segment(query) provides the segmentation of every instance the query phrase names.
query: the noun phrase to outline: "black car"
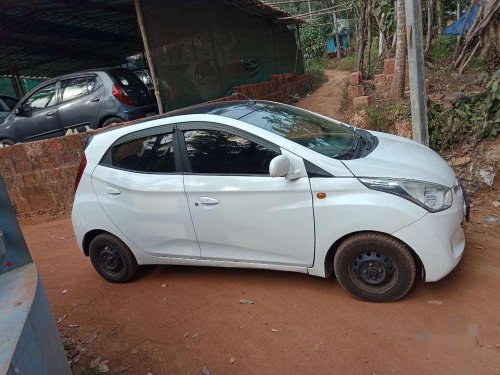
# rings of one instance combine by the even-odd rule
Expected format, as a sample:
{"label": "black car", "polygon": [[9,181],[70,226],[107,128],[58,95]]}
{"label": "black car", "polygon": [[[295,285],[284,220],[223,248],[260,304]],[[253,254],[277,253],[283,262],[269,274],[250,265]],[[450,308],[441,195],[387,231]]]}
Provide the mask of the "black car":
{"label": "black car", "polygon": [[106,126],[113,123],[132,120],[153,115],[158,113],[158,109],[154,99],[145,85],[136,75],[127,69],[119,68],[109,68],[69,74],[48,80],[39,85],[22,98],[0,126],[0,144],[6,145],[65,135],[70,130],[84,131]]}

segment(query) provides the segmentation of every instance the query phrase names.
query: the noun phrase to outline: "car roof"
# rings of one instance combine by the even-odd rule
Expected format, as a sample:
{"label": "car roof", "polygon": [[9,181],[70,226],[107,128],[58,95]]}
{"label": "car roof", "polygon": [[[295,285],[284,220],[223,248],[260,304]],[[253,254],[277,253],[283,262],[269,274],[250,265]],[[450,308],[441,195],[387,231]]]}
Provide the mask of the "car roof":
{"label": "car roof", "polygon": [[236,101],[232,101],[209,103],[202,104],[171,111],[166,114],[166,117],[170,117],[193,114],[205,114],[218,115],[234,119],[239,119],[250,113],[263,108],[269,102],[253,100],[238,100]]}
{"label": "car roof", "polygon": [[263,109],[269,105],[277,105],[281,104],[268,101],[250,100],[235,100],[233,101],[229,101],[210,103],[206,103],[195,105],[180,109],[170,111],[164,114],[149,117],[135,120],[123,123],[119,123],[102,129],[94,130],[92,134],[99,134],[110,131],[130,125],[152,121],[160,119],[186,115],[201,114],[216,115],[238,120],[252,112]]}
{"label": "car roof", "polygon": [[93,74],[101,72],[108,73],[111,71],[120,70],[128,71],[131,72],[131,71],[125,68],[117,67],[104,67],[106,68],[101,68],[84,70],[70,73],[51,78],[47,80],[42,82],[40,85],[54,82],[59,80],[64,79],[75,77],[82,75]]}

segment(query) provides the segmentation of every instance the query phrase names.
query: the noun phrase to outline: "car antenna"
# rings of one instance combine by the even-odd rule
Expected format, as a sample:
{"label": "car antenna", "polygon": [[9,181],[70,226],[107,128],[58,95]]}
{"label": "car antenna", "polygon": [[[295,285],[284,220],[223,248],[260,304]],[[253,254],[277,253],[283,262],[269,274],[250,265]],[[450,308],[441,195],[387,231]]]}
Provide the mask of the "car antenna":
{"label": "car antenna", "polygon": [[232,92],[233,93],[235,93],[252,102],[252,104],[256,104],[254,99],[252,99],[249,97],[233,89]]}

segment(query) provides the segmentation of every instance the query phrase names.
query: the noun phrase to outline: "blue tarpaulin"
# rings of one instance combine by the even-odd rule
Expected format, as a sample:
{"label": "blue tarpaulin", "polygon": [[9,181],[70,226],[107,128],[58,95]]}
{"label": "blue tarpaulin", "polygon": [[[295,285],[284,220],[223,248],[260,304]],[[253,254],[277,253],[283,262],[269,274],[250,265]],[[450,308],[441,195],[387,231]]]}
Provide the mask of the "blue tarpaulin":
{"label": "blue tarpaulin", "polygon": [[462,31],[465,22],[467,21],[465,29],[463,32],[466,34],[471,27],[477,15],[479,6],[475,3],[470,7],[470,15],[467,20],[468,11],[466,12],[456,21],[442,31],[442,35],[460,35]]}
{"label": "blue tarpaulin", "polygon": [[[336,48],[335,37],[333,36],[329,36],[326,41],[327,51],[329,53],[336,53],[337,49]],[[347,34],[341,34],[340,36],[339,34],[341,47],[348,48],[349,46],[349,39]]]}

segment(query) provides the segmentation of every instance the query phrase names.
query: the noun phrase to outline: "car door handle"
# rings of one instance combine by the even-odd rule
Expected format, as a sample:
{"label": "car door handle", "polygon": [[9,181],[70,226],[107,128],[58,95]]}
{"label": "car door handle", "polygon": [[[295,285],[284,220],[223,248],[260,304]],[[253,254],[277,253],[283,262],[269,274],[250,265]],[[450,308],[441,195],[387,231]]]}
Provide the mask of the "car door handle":
{"label": "car door handle", "polygon": [[100,97],[95,97],[91,99],[91,102],[99,102],[100,101]]}
{"label": "car door handle", "polygon": [[47,117],[51,117],[54,116],[54,112],[52,111],[48,112],[44,115]]}
{"label": "car door handle", "polygon": [[116,196],[121,194],[123,193],[119,190],[113,187],[106,187],[106,190],[109,195]]}
{"label": "car door handle", "polygon": [[201,204],[211,206],[220,204],[219,203],[219,201],[217,199],[209,197],[200,197],[199,201],[200,201]]}

